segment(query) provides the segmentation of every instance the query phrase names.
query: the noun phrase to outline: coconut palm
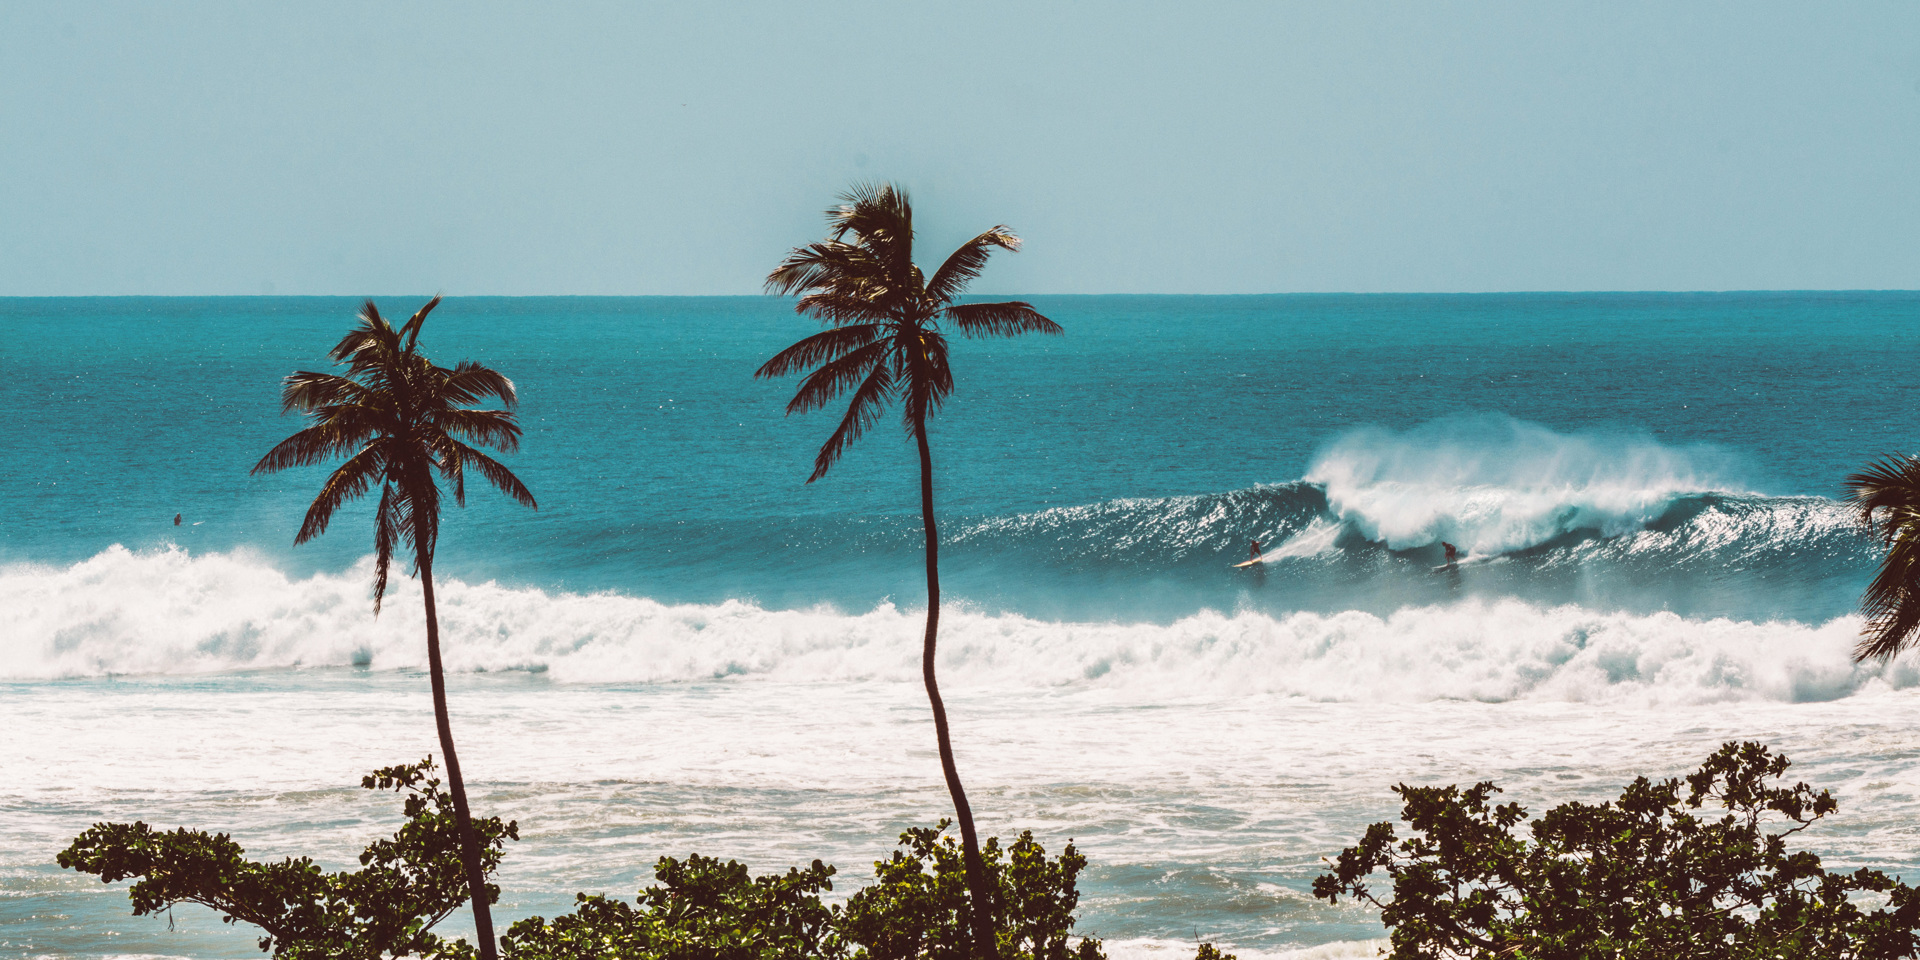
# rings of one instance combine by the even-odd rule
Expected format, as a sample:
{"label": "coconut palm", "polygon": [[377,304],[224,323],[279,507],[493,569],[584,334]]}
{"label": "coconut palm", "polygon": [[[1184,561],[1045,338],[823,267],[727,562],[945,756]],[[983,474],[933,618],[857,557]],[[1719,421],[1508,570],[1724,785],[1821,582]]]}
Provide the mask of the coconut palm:
{"label": "coconut palm", "polygon": [[962,835],[976,958],[994,956],[990,896],[969,804],[954,761],[947,718],[936,680],[935,659],[940,596],[932,463],[926,424],[954,387],[942,321],[969,337],[1009,337],[1027,333],[1061,334],[1061,328],[1025,302],[955,303],[955,299],[980,272],[995,248],[1017,251],[1020,241],[1006,226],[995,226],[958,247],[928,279],[912,261],[912,209],[907,195],[889,183],[855,186],[826,214],[831,231],[825,240],[794,249],[766,279],[770,292],[800,296],[795,311],[822,321],[828,328],[781,351],[756,371],[755,377],[775,377],[809,370],[786,409],[788,415],[823,407],[850,389],[852,398],[837,427],[820,449],[807,482],[818,481],[893,400],[900,401],[903,425],[918,447],[928,601],[922,659],[924,685],[931,706],[941,763]]}
{"label": "coconut palm", "polygon": [[1916,628],[1920,626],[1920,457],[1888,457],[1845,479],[1850,492],[1849,503],[1859,511],[1859,520],[1868,532],[1884,541],[1887,551],[1862,600],[1862,611],[1867,619],[1853,659],[1890,658],[1913,645]]}
{"label": "coconut palm", "polygon": [[498,891],[486,885],[449,720],[432,573],[442,494],[434,472],[449,485],[455,504],[464,506],[466,473],[471,470],[515,500],[535,508],[535,498],[505,466],[464,442],[463,438],[507,453],[517,449],[521,431],[510,410],[470,409],[489,396],[510,409],[517,402],[512,382],[496,371],[468,361],[449,369],[435,365],[415,348],[420,328],[441,298],[435,297],[396,331],[368,300],[357,324],[331,351],[330,358],[347,367],[345,375],[299,371],[284,379],[283,412],[301,411],[311,424],[274,447],[251,470],[255,474],[313,465],[344,455],[348,459],[329,476],[307,512],[295,540],[296,546],[322,534],[341,505],[380,488],[374,531],[375,562],[374,609],[379,614],[396,548],[409,550],[423,591],[430,680],[438,737],[459,822],[461,850],[482,958],[497,956],[489,908]]}

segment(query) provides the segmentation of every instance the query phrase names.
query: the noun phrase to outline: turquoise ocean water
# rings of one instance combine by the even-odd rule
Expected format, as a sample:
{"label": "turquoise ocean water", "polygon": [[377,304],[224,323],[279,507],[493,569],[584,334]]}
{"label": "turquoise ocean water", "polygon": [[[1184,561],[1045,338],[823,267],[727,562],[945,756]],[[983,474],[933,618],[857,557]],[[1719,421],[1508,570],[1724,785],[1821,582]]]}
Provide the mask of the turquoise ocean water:
{"label": "turquoise ocean water", "polygon": [[[1499,779],[1523,802],[1599,796],[1637,772],[1676,774],[1730,736],[1772,740],[1843,797],[1841,818],[1809,842],[1842,861],[1919,867],[1920,713],[1912,668],[1846,662],[1873,550],[1837,502],[1844,475],[1886,452],[1912,450],[1919,293],[1033,297],[1065,337],[956,342],[957,392],[932,433],[950,618],[942,620],[962,764],[986,829],[1077,842],[1092,859],[1083,924],[1123,953],[1156,954],[1206,936],[1253,954],[1352,950],[1380,932],[1368,915],[1304,896],[1318,862],[1392,810],[1391,782]],[[833,415],[781,416],[794,382],[753,381],[756,365],[813,326],[769,298],[450,298],[431,318],[421,343],[438,361],[486,361],[517,382],[526,445],[508,461],[541,500],[532,513],[484,492],[447,520],[440,555],[458,731],[479,802],[523,821],[505,872],[507,917],[564,910],[576,890],[629,894],[657,856],[699,850],[769,869],[826,856],[853,886],[895,833],[945,809],[914,662],[922,592],[915,456],[902,431],[883,424],[822,482],[802,483]],[[51,854],[78,829],[108,816],[229,830],[255,853],[312,853],[343,865],[392,815],[352,786],[361,772],[431,751],[415,594],[402,590],[376,622],[367,602],[368,509],[349,512],[316,544],[290,546],[321,470],[249,478],[247,468],[298,422],[277,412],[279,377],[317,368],[358,307],[352,298],[0,299],[0,611],[0,711],[12,745],[0,752],[0,950],[68,956],[251,954],[248,937],[181,910],[174,923],[126,918],[124,894],[58,871]],[[1231,570],[1254,537],[1282,555],[1260,570]],[[1459,572],[1436,571],[1444,539],[1466,553]],[[425,297],[383,297],[382,310],[402,318]]]}

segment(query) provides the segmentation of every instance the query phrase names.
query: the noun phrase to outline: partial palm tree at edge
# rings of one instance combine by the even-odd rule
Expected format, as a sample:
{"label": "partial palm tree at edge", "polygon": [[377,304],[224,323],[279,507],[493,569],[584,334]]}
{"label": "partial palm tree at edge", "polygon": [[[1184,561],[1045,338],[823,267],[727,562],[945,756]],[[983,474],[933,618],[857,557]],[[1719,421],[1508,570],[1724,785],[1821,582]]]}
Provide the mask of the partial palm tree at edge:
{"label": "partial palm tree at edge", "polygon": [[1007,227],[995,226],[955,249],[928,280],[912,260],[912,209],[906,194],[890,184],[860,185],[841,196],[842,204],[827,211],[829,238],[793,250],[767,278],[768,290],[783,295],[800,295],[795,312],[821,320],[828,328],[783,350],[756,371],[758,379],[808,372],[785,411],[790,414],[821,408],[851,389],[853,395],[841,422],[820,449],[807,483],[820,479],[893,400],[901,400],[903,425],[916,442],[919,457],[928,603],[922,658],[923,680],[932,711],[942,769],[961,829],[975,959],[985,960],[997,954],[991,920],[992,902],[971,811],[954,761],[947,718],[937,684],[935,659],[940,599],[932,462],[925,424],[953,388],[942,319],[968,337],[1009,337],[1027,333],[1060,334],[1061,328],[1025,302],[953,303],[968,283],[980,274],[994,248],[1017,251],[1020,241]]}
{"label": "partial palm tree at edge", "polygon": [[1845,483],[1850,492],[1848,503],[1858,511],[1859,521],[1870,535],[1882,540],[1887,550],[1862,599],[1862,612],[1867,619],[1853,659],[1890,658],[1913,646],[1916,628],[1920,628],[1920,456],[1887,456],[1859,473],[1848,476]]}
{"label": "partial palm tree at edge", "polygon": [[[498,956],[489,907],[498,891],[486,884],[450,725],[442,663],[432,569],[442,495],[434,473],[450,484],[455,504],[465,506],[465,473],[470,469],[521,504],[536,508],[534,497],[506,467],[458,438],[510,453],[517,449],[521,432],[510,409],[517,402],[512,381],[492,369],[466,361],[451,369],[435,365],[415,348],[420,329],[441,298],[435,297],[396,331],[368,300],[355,327],[329,352],[332,359],[347,366],[346,376],[300,371],[284,379],[283,412],[302,411],[311,424],[274,447],[253,468],[254,475],[313,465],[344,455],[347,459],[328,478],[307,512],[294,544],[299,545],[324,533],[337,508],[379,486],[380,498],[375,517],[374,613],[379,613],[395,548],[411,548],[423,593],[430,679],[437,731],[459,823],[461,852],[482,960]],[[497,398],[508,410],[469,409],[487,397]]]}

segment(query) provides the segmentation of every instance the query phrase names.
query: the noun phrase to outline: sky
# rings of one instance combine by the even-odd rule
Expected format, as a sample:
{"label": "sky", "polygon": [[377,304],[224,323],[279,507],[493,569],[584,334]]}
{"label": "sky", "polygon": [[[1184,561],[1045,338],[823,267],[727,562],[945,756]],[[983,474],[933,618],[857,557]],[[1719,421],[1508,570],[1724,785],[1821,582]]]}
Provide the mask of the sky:
{"label": "sky", "polygon": [[923,262],[999,222],[1027,238],[1022,253],[1000,256],[975,287],[987,294],[1920,288],[1920,4],[1906,3],[834,3],[61,3],[0,1],[0,295],[448,294],[453,295],[752,294],[785,250],[823,235],[821,211],[852,182],[888,178],[912,192]]}

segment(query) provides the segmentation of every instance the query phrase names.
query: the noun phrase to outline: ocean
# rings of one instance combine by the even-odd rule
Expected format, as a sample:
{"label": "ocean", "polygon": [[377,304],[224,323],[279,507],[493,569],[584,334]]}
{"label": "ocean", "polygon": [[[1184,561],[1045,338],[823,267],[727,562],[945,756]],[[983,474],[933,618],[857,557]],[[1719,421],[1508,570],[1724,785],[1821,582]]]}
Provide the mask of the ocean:
{"label": "ocean", "polygon": [[[1077,933],[1104,938],[1113,956],[1182,958],[1204,939],[1248,957],[1371,956],[1383,931],[1372,911],[1308,896],[1321,862],[1397,811],[1392,785],[1495,781],[1530,810],[1611,796],[1636,775],[1678,776],[1727,739],[1762,739],[1796,761],[1792,776],[1835,790],[1840,813],[1797,839],[1833,864],[1920,872],[1920,667],[1848,661],[1876,551],[1840,500],[1844,476],[1886,453],[1912,451],[1920,293],[1785,293],[1032,297],[1064,337],[954,342],[955,395],[931,429],[945,594],[940,663],[959,762],[983,833],[1078,847],[1089,859]],[[821,858],[840,867],[836,897],[858,888],[899,831],[949,814],[917,667],[924,596],[915,452],[895,420],[876,428],[821,482],[803,482],[838,412],[782,416],[795,382],[753,380],[758,363],[815,328],[776,298],[454,298],[434,312],[420,343],[441,364],[474,358],[515,379],[526,439],[506,460],[540,500],[532,512],[484,490],[447,514],[436,564],[455,729],[476,810],[516,819],[496,922],[568,911],[577,891],[632,897],[659,857],[701,852],[771,871]],[[277,407],[280,377],[317,369],[358,308],[354,298],[0,299],[0,731],[0,954],[63,957],[255,957],[253,933],[197,908],[133,919],[123,889],[57,868],[54,853],[96,820],[227,831],[256,858],[307,855],[338,869],[399,822],[395,804],[357,787],[363,772],[435,753],[417,585],[398,579],[378,619],[370,606],[371,505],[349,508],[317,542],[291,545],[323,469],[250,477],[252,463],[300,424]],[[406,317],[424,298],[378,297],[388,316]],[[1235,570],[1257,538],[1274,560]],[[1464,563],[1445,571],[1441,541],[1458,545]]]}

